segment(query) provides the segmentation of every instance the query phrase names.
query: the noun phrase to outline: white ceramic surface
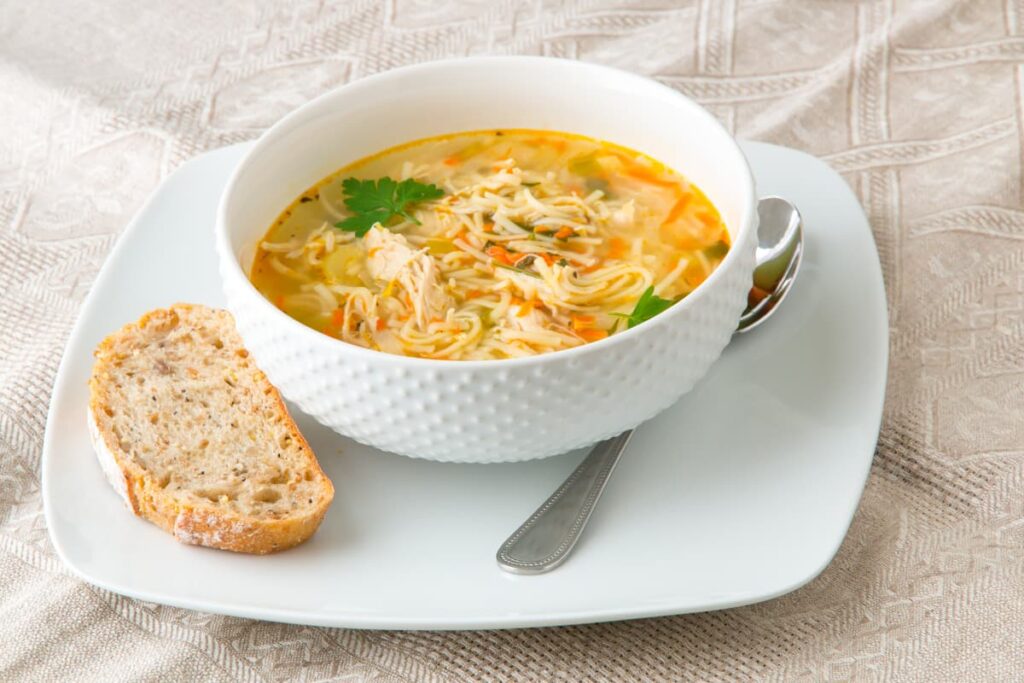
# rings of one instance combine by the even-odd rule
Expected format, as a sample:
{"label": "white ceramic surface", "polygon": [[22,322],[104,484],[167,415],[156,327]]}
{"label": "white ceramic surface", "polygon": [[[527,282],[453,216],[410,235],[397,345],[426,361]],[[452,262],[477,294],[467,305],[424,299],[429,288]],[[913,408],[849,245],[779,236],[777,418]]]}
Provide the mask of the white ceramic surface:
{"label": "white ceramic surface", "polygon": [[799,281],[777,316],[756,332],[735,338],[708,376],[686,397],[638,430],[570,562],[549,575],[516,577],[497,569],[495,549],[577,464],[583,452],[523,463],[478,465],[434,463],[381,453],[342,437],[300,413],[295,415],[336,487],[337,496],[320,530],[308,544],[275,556],[249,557],[182,545],[152,525],[128,514],[91,452],[85,414],[92,349],[106,334],[152,308],[183,300],[223,306],[212,235],[218,194],[247,147],[231,147],[191,160],[167,179],[125,232],[93,286],[69,342],[57,376],[42,457],[42,487],[47,523],[56,552],[73,571],[94,585],[146,600],[225,614],[318,625],[375,628],[482,628],[566,624],[724,608],[765,599],[790,591],[816,576],[836,552],[856,507],[874,451],[886,378],[887,324],[879,262],[864,215],[846,184],[824,164],[800,152],[754,143],[743,144],[763,192],[789,197],[802,208],[806,224],[806,255]]}
{"label": "white ceramic surface", "polygon": [[[407,67],[356,81],[301,107],[265,133],[239,167],[224,194],[218,217],[217,242],[226,299],[242,336],[258,363],[287,398],[337,432],[381,449],[414,457],[455,462],[495,462],[524,460],[566,452],[633,427],[671,405],[700,379],[720,354],[735,329],[749,291],[756,238],[756,202],[749,167],[734,140],[708,112],[679,93],[646,78],[605,67],[574,61],[526,57],[492,57],[444,61]],[[721,212],[734,243],[724,262],[698,290],[654,320],[599,342],[543,356],[499,361],[438,361],[390,355],[343,343],[297,323],[260,295],[246,277],[257,242],[284,208],[314,182],[348,163],[397,144],[444,133],[493,128],[527,128],[565,130],[619,143],[646,153],[678,170],[703,189]]]}

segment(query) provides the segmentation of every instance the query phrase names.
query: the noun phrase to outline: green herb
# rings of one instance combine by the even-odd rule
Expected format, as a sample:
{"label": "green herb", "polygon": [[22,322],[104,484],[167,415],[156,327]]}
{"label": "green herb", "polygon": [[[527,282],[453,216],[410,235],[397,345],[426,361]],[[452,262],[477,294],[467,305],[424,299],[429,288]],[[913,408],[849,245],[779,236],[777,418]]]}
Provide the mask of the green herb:
{"label": "green herb", "polygon": [[535,239],[553,244],[555,241],[554,233],[556,229],[543,225],[541,226],[528,226],[527,229],[531,230]]}
{"label": "green herb", "polygon": [[411,179],[398,182],[386,176],[377,180],[361,180],[354,178],[346,178],[342,184],[346,197],[343,203],[354,214],[334,226],[363,237],[376,223],[384,224],[398,215],[418,224],[418,220],[407,211],[412,204],[438,198],[444,195],[444,191],[434,185],[421,183]]}
{"label": "green herb", "polygon": [[562,258],[556,263],[559,265],[564,267],[569,265],[568,259]]}
{"label": "green herb", "polygon": [[714,244],[703,249],[704,255],[710,259],[720,259],[724,257],[729,250],[729,245],[723,241],[719,241]]}
{"label": "green herb", "polygon": [[638,300],[631,314],[627,315],[622,313],[612,313],[611,315],[623,318],[628,321],[627,327],[631,328],[650,319],[666,310],[676,302],[671,300],[662,298],[655,295],[653,285],[646,289]]}

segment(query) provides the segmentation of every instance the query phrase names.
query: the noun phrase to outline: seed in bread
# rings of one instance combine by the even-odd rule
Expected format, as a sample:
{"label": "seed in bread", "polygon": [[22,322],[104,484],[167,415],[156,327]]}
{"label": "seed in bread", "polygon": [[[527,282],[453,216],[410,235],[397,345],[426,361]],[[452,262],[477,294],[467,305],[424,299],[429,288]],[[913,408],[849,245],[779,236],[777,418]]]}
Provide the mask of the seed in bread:
{"label": "seed in bread", "polygon": [[249,356],[228,312],[191,304],[177,304],[167,309],[154,310],[105,339],[98,347],[90,383],[89,427],[94,446],[105,475],[133,512],[163,528],[183,542],[240,552],[262,554],[283,550],[303,542],[315,532],[333,498],[334,489],[287,410],[279,394]]}

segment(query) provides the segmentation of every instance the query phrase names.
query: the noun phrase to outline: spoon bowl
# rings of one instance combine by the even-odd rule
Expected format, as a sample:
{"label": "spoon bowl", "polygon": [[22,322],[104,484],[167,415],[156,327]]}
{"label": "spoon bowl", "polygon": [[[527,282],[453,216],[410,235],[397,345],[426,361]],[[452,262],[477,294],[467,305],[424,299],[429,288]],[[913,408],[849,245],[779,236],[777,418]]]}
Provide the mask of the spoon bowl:
{"label": "spoon bowl", "polygon": [[790,202],[780,197],[770,196],[761,199],[758,204],[759,223],[756,262],[753,278],[754,282],[748,300],[748,307],[741,316],[737,331],[746,332],[764,322],[787,294],[796,278],[802,259],[803,249],[802,218],[797,208]]}

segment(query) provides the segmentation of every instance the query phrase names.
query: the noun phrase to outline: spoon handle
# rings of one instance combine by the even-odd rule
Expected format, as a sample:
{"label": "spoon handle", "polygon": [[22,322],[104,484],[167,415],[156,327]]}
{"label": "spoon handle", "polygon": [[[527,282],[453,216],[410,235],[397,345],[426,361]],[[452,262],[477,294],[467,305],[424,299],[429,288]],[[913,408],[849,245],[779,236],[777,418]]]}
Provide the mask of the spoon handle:
{"label": "spoon handle", "polygon": [[596,445],[567,479],[498,549],[497,562],[504,571],[521,574],[539,574],[553,569],[566,559],[578,540],[612,472],[633,434],[632,429]]}

